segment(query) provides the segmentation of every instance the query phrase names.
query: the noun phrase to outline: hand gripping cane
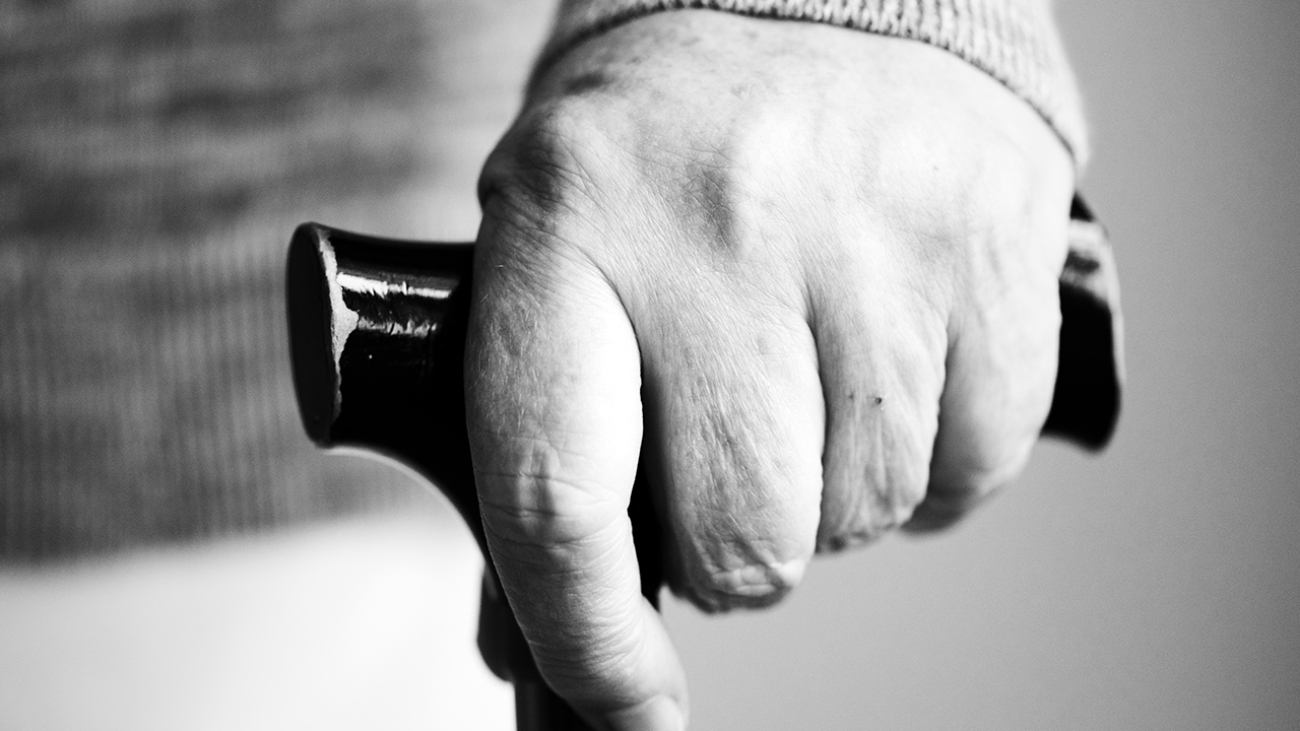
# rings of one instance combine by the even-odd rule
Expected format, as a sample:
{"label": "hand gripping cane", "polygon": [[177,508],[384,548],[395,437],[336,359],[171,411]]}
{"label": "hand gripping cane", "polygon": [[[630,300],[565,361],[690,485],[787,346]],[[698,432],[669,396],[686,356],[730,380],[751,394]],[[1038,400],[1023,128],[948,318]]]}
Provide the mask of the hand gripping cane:
{"label": "hand gripping cane", "polygon": [[[293,232],[288,259],[287,293],[294,382],[302,420],[310,438],[320,447],[360,449],[395,459],[437,485],[459,511],[487,557],[466,432],[463,386],[463,354],[471,292],[473,245],[404,242],[357,235],[308,222]],[[1122,380],[1121,325],[1113,258],[1105,234],[1078,197],[1071,209],[1070,252],[1060,282],[1062,317],[1060,360],[1053,403],[1043,431],[1098,450],[1109,440],[1118,416]],[[568,731],[588,728],[572,709],[544,684],[488,560],[480,610],[478,645],[495,673],[514,682],[518,731]],[[639,472],[629,508],[644,594],[656,606],[662,577],[659,529]]]}

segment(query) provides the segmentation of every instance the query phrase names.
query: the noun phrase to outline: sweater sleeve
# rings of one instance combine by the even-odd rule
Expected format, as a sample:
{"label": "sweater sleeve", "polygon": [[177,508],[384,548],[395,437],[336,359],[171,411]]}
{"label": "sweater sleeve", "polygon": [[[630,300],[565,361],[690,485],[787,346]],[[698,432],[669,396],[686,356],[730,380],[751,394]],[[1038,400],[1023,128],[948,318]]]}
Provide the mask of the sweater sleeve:
{"label": "sweater sleeve", "polygon": [[708,9],[753,16],[824,23],[876,34],[917,40],[949,51],[994,77],[1032,106],[1049,124],[1071,152],[1078,170],[1085,165],[1089,150],[1079,95],[1052,17],[1050,0],[562,0],[554,31],[538,65],[540,69],[578,43],[622,23],[652,13],[678,9]]}

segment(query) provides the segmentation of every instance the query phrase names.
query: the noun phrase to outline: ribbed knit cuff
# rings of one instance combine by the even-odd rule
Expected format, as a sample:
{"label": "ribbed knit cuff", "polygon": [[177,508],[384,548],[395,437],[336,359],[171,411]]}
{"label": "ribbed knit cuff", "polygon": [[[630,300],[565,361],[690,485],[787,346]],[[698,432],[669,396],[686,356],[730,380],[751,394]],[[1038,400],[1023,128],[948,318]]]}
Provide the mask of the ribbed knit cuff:
{"label": "ribbed knit cuff", "polygon": [[1085,165],[1089,151],[1079,94],[1052,19],[1050,0],[563,0],[553,35],[542,55],[542,67],[583,40],[620,24],[651,13],[676,9],[709,9],[754,16],[825,23],[883,35],[917,40],[951,52],[994,77],[1030,104],[1048,122],[1069,149],[1079,170]]}

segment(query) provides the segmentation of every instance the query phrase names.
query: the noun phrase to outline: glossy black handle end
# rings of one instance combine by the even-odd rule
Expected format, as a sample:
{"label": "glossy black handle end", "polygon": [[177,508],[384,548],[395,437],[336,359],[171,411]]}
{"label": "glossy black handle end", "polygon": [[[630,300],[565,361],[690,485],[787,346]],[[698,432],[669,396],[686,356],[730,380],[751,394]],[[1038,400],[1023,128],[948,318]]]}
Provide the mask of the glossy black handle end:
{"label": "glossy black handle end", "polygon": [[472,244],[425,244],[367,237],[311,223],[300,226],[291,239],[286,278],[292,367],[297,399],[304,427],[312,441],[322,448],[352,447],[388,456],[433,481],[460,511],[481,543],[482,538],[464,417],[463,354],[471,284],[473,249]]}

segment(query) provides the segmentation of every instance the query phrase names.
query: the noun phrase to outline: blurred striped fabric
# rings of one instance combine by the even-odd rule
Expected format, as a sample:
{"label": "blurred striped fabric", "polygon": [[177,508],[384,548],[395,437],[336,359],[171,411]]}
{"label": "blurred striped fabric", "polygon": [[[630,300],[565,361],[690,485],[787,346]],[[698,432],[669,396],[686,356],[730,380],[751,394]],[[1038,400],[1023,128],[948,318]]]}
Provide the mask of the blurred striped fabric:
{"label": "blurred striped fabric", "polygon": [[421,203],[472,220],[474,169],[511,112],[545,16],[544,3],[504,0],[488,3],[423,0],[61,0],[0,3],[0,560],[44,559],[272,526],[352,511],[406,505],[415,491],[394,471],[362,462],[321,458],[301,434],[291,392],[282,301],[282,255],[296,223],[313,218],[388,234],[423,235]]}

